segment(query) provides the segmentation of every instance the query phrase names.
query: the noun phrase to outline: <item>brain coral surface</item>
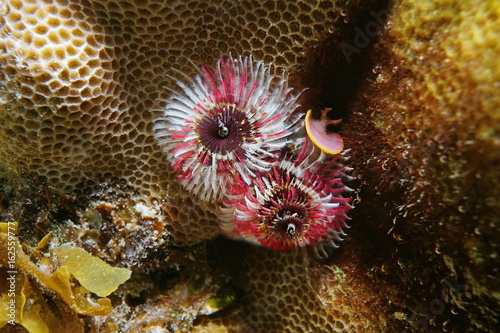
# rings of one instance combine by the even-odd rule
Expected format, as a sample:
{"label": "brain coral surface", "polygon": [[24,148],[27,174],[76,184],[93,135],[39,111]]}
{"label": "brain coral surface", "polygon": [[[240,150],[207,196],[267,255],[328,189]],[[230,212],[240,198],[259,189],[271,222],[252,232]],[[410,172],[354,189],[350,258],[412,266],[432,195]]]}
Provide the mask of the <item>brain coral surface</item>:
{"label": "brain coral surface", "polygon": [[165,74],[178,75],[172,68],[180,69],[189,76],[202,61],[212,64],[222,54],[251,55],[274,65],[275,69],[289,68],[303,62],[303,45],[325,29],[325,25],[337,16],[333,2],[287,1],[216,1],[71,1],[65,0],[43,1],[4,1],[0,2],[0,124],[0,162],[19,171],[27,170],[47,178],[48,183],[67,190],[86,178],[101,179],[108,177],[123,179],[148,199],[162,197],[173,178],[162,152],[155,143],[152,131],[153,110],[160,107],[170,93],[165,87],[175,86]]}

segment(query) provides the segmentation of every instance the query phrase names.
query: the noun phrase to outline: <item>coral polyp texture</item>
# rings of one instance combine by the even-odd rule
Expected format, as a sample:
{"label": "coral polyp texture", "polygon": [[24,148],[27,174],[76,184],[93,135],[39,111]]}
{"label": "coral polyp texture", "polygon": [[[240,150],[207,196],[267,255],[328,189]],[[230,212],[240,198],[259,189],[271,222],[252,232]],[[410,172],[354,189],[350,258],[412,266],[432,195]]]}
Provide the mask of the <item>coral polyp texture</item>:
{"label": "coral polyp texture", "polygon": [[50,186],[68,193],[86,181],[112,184],[117,179],[126,184],[147,204],[160,203],[167,229],[176,243],[191,243],[218,235],[217,219],[210,204],[201,203],[179,185],[176,176],[161,147],[157,144],[152,127],[157,113],[153,111],[162,107],[171,94],[165,87],[176,88],[176,81],[196,76],[199,64],[204,62],[213,67],[220,54],[253,55],[255,60],[273,64],[272,69],[276,72],[304,64],[303,44],[315,40],[316,34],[326,32],[340,10],[334,2],[324,1],[316,3],[289,1],[167,1],[157,0],[141,2],[129,0],[107,1],[74,1],[70,0],[38,1],[0,0],[0,164],[22,175],[30,174],[39,176]]}
{"label": "coral polyp texture", "polygon": [[[115,177],[125,180],[147,199],[161,199],[174,179],[160,147],[156,145],[151,123],[156,115],[151,110],[160,108],[171,93],[165,87],[174,88],[176,80],[183,79],[169,69],[176,68],[189,76],[196,74],[197,67],[191,63],[213,65],[221,53],[243,55],[253,54],[256,60],[272,63],[276,71],[305,63],[302,44],[315,40],[315,33],[326,31],[339,10],[332,1],[314,3],[289,1],[278,2],[268,1],[152,1],[140,2],[128,0],[110,1],[73,1],[69,0],[37,1],[1,0],[0,5],[0,141],[0,163],[19,171],[28,170],[46,178],[49,184],[68,191],[82,180]],[[176,76],[174,81],[165,74]]]}
{"label": "coral polyp texture", "polygon": [[285,153],[273,166],[269,172],[257,172],[257,177],[254,185],[249,188],[247,192],[240,196],[236,194],[225,200],[225,206],[223,210],[224,221],[222,225],[224,232],[233,237],[240,236],[247,241],[277,250],[287,250],[308,245],[315,245],[316,257],[327,258],[327,248],[337,248],[335,242],[342,241],[341,236],[345,236],[343,229],[348,227],[345,221],[347,217],[346,212],[351,208],[349,204],[350,198],[344,198],[342,195],[349,190],[342,182],[341,176],[345,178],[345,168],[337,161],[344,156],[336,155],[332,158],[325,158],[325,154],[317,152],[307,140],[302,140],[302,148],[298,154]]}
{"label": "coral polyp texture", "polygon": [[292,88],[288,87],[286,73],[277,79],[270,75],[270,68],[261,61],[253,62],[252,56],[234,59],[230,56],[217,61],[215,69],[206,66],[201,69],[202,73],[188,83],[178,82],[181,92],[173,91],[154,127],[157,138],[178,176],[181,183],[186,189],[203,200],[219,199],[230,191],[237,191],[250,185],[256,177],[256,171],[266,172],[270,170],[271,164],[268,160],[277,157],[281,150],[291,143],[295,134],[299,130],[298,121],[299,117],[293,113],[297,107],[297,94],[292,94]]}

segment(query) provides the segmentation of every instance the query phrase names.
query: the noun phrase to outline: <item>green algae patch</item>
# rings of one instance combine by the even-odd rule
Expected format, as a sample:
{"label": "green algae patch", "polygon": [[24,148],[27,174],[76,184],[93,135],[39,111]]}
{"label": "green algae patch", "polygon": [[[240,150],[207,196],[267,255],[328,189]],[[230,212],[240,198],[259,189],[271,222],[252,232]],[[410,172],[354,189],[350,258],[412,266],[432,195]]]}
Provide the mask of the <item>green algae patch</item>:
{"label": "green algae patch", "polygon": [[99,258],[92,256],[84,250],[73,246],[61,246],[52,251],[57,256],[61,263],[61,267],[65,267],[69,273],[75,277],[83,287],[101,297],[107,296],[117,289],[119,285],[130,279],[131,271],[125,268],[116,268],[109,265]]}
{"label": "green algae patch", "polygon": [[224,285],[226,286],[222,286],[217,292],[216,295],[208,300],[208,304],[210,308],[214,310],[214,312],[224,308],[231,304],[236,298],[236,294],[235,289],[228,285]]}

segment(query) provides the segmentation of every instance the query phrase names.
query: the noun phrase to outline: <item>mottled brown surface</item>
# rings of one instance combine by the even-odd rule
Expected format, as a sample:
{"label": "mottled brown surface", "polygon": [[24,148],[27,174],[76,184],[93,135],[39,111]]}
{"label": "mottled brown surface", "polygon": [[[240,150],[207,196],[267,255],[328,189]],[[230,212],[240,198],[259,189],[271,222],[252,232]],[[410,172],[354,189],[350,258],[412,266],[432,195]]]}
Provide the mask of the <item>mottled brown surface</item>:
{"label": "mottled brown surface", "polygon": [[367,53],[353,59],[353,66],[370,64],[364,81],[360,82],[353,100],[349,101],[350,113],[344,120],[343,132],[348,146],[352,148],[352,165],[357,172],[359,201],[353,215],[354,220],[366,223],[367,231],[356,230],[370,239],[367,251],[378,256],[360,258],[364,263],[374,260],[375,276],[381,283],[399,287],[401,291],[388,297],[394,308],[406,314],[412,328],[430,332],[470,330],[492,332],[498,320],[499,301],[498,292],[499,211],[499,137],[500,99],[495,87],[500,77],[497,38],[499,6],[493,2],[485,2],[480,5],[469,2],[446,1],[437,5],[409,1],[394,4],[385,34],[369,48]]}

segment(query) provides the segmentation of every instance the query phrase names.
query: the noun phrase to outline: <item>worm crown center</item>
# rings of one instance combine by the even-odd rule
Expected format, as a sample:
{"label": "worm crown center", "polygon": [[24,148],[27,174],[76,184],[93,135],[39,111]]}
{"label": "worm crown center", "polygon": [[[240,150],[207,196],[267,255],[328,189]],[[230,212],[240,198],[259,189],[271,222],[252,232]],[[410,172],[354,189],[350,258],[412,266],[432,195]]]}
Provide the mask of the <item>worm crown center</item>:
{"label": "worm crown center", "polygon": [[217,119],[218,133],[219,137],[223,139],[224,138],[226,138],[229,134],[229,129],[220,118]]}

